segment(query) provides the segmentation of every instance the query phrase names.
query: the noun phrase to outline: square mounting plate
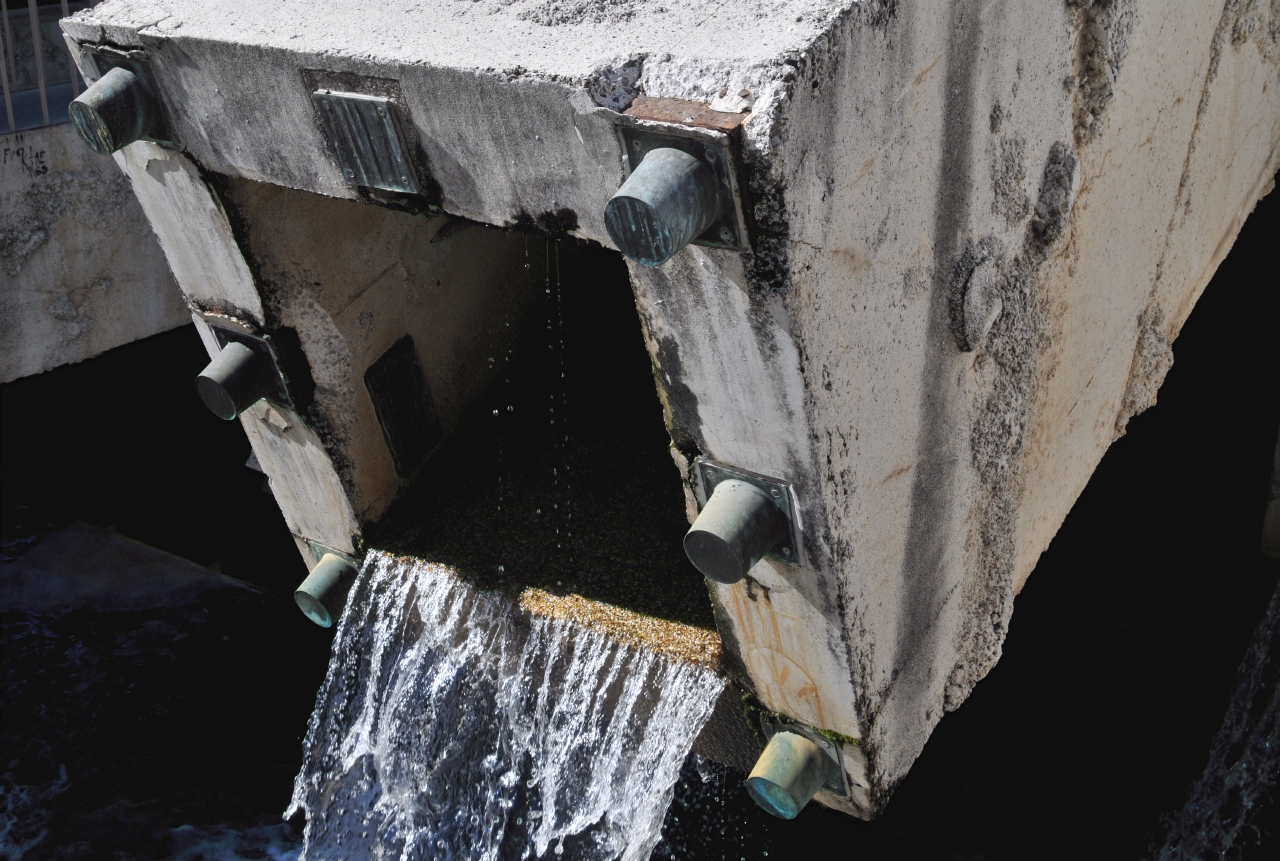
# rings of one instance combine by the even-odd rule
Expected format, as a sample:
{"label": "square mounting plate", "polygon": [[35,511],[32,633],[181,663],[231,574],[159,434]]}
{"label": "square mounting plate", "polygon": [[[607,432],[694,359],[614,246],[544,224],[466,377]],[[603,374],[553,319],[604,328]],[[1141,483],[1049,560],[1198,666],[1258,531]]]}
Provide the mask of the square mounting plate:
{"label": "square mounting plate", "polygon": [[416,195],[419,191],[419,185],[396,120],[392,100],[381,97],[319,89],[312,94],[345,181],[349,186],[374,188]]}
{"label": "square mounting plate", "polygon": [[789,536],[785,544],[775,553],[768,555],[790,563],[799,564],[801,542],[796,518],[793,513],[793,490],[786,482],[699,458],[695,463],[698,479],[699,509],[704,508],[719,482],[728,479],[737,479],[757,487],[769,494],[787,519]]}
{"label": "square mounting plate", "polygon": [[692,244],[743,251],[747,250],[737,192],[737,186],[727,137],[690,137],[656,131],[646,126],[623,125],[618,127],[623,147],[624,173],[628,177],[650,151],[661,148],[671,148],[683,151],[703,162],[713,169],[718,181],[721,203],[721,216],[705,231],[693,240]]}
{"label": "square mounting plate", "polygon": [[90,84],[94,83],[113,68],[121,67],[142,79],[152,92],[161,109],[164,129],[162,135],[141,138],[146,140],[172,147],[179,147],[180,143],[176,138],[167,108],[156,84],[150,65],[142,51],[134,50],[124,51],[104,46],[84,46],[82,56],[87,57],[91,74],[96,76]]}
{"label": "square mounting plate", "polygon": [[268,339],[213,323],[205,316],[205,321],[221,349],[233,342],[242,344],[269,362],[274,371],[275,387],[265,398],[291,410],[295,407],[289,393],[279,358]]}
{"label": "square mounting plate", "polygon": [[306,542],[311,553],[314,563],[318,563],[325,554],[333,554],[345,560],[354,566],[357,570],[361,567],[358,559],[350,554],[332,548],[310,539],[304,539]]}
{"label": "square mounting plate", "polygon": [[828,769],[822,789],[843,798],[850,798],[850,793],[844,768],[841,745],[805,725],[784,720],[773,720],[770,716],[762,714],[760,718],[762,730],[768,740],[779,731],[787,731],[803,736],[816,744],[831,761],[833,768]]}

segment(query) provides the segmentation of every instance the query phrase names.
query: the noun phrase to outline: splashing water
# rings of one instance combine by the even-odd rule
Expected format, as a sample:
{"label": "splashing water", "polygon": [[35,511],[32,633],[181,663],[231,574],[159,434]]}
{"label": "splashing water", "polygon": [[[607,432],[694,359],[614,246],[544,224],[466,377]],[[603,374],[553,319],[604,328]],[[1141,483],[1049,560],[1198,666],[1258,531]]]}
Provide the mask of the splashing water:
{"label": "splashing water", "polygon": [[306,811],[304,858],[519,859],[547,854],[574,859],[646,859],[657,843],[681,765],[722,689],[722,681],[708,670],[617,644],[599,633],[564,621],[530,616],[503,595],[478,591],[441,566],[374,553],[368,558],[337,631],[330,668],[311,721],[289,814]]}

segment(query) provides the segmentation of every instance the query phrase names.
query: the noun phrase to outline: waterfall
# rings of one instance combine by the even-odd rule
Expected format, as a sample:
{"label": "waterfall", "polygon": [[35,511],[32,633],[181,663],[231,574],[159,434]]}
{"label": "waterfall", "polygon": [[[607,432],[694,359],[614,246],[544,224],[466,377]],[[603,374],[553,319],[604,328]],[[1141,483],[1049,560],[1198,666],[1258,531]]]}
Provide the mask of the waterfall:
{"label": "waterfall", "polygon": [[599,632],[566,621],[530,615],[505,595],[475,589],[443,566],[371,552],[336,632],[329,669],[312,717],[288,815],[306,812],[304,859],[521,859],[553,854],[563,859],[646,859],[656,844],[681,766],[721,691],[722,681],[709,670],[622,645]]}

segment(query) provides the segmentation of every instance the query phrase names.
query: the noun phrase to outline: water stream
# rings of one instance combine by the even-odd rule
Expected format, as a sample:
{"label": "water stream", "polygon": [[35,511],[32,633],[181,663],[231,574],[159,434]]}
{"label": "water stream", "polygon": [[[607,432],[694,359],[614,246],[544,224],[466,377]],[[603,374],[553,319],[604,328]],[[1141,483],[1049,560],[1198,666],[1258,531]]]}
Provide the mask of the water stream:
{"label": "water stream", "polygon": [[681,766],[712,709],[723,682],[710,671],[623,646],[594,631],[525,613],[508,596],[476,590],[442,566],[375,553],[369,556],[336,634],[330,667],[310,724],[289,813],[306,812],[304,859],[518,859],[550,855],[566,859],[646,859],[657,845]]}

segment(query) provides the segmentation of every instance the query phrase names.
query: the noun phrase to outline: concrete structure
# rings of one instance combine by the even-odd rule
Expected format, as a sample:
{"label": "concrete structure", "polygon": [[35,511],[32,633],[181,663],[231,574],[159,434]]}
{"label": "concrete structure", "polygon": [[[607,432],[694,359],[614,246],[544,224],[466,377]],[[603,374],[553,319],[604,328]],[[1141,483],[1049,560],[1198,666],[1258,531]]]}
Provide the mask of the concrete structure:
{"label": "concrete structure", "polygon": [[[118,153],[186,296],[206,321],[263,335],[293,330],[315,378],[314,406],[293,411],[262,402],[243,421],[299,542],[350,553],[408,476],[397,473],[357,380],[404,334],[411,333],[443,427],[485,382],[493,320],[520,322],[520,239],[474,226],[442,238],[445,221],[395,210],[438,211],[491,225],[539,225],[609,245],[603,207],[624,179],[624,134],[663,134],[731,155],[745,241],[688,246],[661,267],[630,266],[640,322],[656,367],[675,457],[687,480],[690,519],[698,513],[698,457],[788,483],[801,537],[795,564],[767,557],[742,582],[711,586],[728,665],[768,709],[841,738],[848,793],[820,793],[819,801],[865,817],[880,810],[944,713],[958,707],[998,659],[1016,594],[1110,443],[1150,404],[1172,360],[1171,342],[1257,199],[1269,189],[1280,158],[1280,9],[1250,0],[1196,0],[1173,14],[1147,0],[1078,0],[1048,4],[921,2],[566,3],[537,0],[316,5],[157,0],[107,3],[63,23],[93,79],[92,50],[147,63],[172,125],[171,148],[140,140]],[[316,97],[337,92],[383,100],[394,112],[413,173],[375,188],[351,184]],[[422,300],[448,306],[429,320],[403,310]]]}
{"label": "concrete structure", "polygon": [[92,3],[32,4],[9,2],[7,13],[0,9],[0,183],[0,383],[83,360],[113,348],[185,324],[190,318],[141,210],[118,171],[87,151],[67,122],[67,103],[83,88],[57,22],[68,11],[80,11]]}
{"label": "concrete structure", "polygon": [[141,209],[119,170],[87,150],[70,125],[61,124],[0,136],[0,383],[93,357],[107,350],[187,323],[191,319]]}

